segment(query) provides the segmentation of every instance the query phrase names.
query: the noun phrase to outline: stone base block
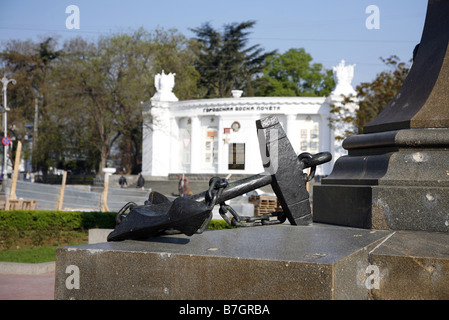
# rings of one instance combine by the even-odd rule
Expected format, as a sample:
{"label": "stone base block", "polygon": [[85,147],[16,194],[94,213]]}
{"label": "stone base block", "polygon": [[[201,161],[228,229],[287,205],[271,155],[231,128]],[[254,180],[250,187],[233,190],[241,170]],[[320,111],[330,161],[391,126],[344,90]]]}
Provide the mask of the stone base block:
{"label": "stone base block", "polygon": [[107,236],[115,229],[103,229],[96,228],[92,229],[89,229],[88,232],[88,243],[91,244],[106,242],[107,240]]}
{"label": "stone base block", "polygon": [[449,234],[421,232],[400,231],[393,234],[370,254],[370,260],[371,264],[376,266],[379,271],[379,290],[372,290],[373,298],[385,300],[449,300]]}
{"label": "stone base block", "polygon": [[416,186],[360,185],[337,185],[327,184],[314,187],[314,207],[313,216],[314,222],[334,224],[338,225],[371,229],[427,231],[436,232],[449,232],[449,187]]}
{"label": "stone base block", "polygon": [[367,299],[371,297],[369,253],[391,233],[387,231],[375,231],[315,224],[311,226],[279,225],[205,232],[188,237],[181,235],[164,236],[141,241],[110,242],[57,248],[55,299],[159,299],[202,300],[206,299],[235,300],[253,299],[271,300],[324,299]]}

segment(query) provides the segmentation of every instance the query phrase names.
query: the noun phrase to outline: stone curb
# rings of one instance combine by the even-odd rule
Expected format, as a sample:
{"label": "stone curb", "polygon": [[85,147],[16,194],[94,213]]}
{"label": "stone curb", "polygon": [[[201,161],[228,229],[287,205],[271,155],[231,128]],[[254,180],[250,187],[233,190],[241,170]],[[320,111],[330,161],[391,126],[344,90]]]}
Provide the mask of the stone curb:
{"label": "stone curb", "polygon": [[5,262],[0,262],[0,274],[27,274],[31,275],[42,274],[46,273],[55,272],[55,262],[35,263],[27,263]]}

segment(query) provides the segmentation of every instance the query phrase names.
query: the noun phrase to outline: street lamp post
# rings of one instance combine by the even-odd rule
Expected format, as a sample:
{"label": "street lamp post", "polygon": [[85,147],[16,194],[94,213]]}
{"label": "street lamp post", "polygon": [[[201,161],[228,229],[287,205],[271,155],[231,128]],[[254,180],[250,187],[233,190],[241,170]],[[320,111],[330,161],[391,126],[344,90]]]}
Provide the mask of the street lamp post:
{"label": "street lamp post", "polygon": [[[10,82],[14,85],[16,84],[16,80],[14,79],[8,79],[4,76],[1,80],[1,81],[3,85],[3,100],[4,122],[4,137],[7,137],[7,111],[9,111],[9,109],[7,105],[7,87]],[[6,196],[7,172],[7,161],[8,145],[4,145],[4,155],[3,176],[3,180],[2,184]]]}

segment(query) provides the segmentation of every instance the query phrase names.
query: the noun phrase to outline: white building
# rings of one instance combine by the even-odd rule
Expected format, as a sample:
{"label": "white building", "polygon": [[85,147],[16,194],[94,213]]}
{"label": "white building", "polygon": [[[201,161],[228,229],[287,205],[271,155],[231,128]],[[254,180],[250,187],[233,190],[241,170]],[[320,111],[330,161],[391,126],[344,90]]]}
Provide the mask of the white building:
{"label": "white building", "polygon": [[329,97],[240,97],[243,92],[235,90],[231,98],[205,99],[178,101],[173,91],[175,74],[158,74],[155,78],[156,93],[151,100],[151,104],[144,110],[142,172],[144,176],[155,177],[166,177],[170,174],[209,174],[214,175],[241,174],[255,174],[263,171],[255,121],[269,115],[276,115],[283,127],[296,153],[306,152],[315,153],[326,151],[331,152],[333,156],[332,162],[318,167],[316,175],[329,175],[334,161],[345,153],[340,141],[335,141],[336,129],[329,128],[330,105],[339,103],[342,99],[341,95],[354,93],[351,83],[353,76],[354,65],[346,66],[343,61],[333,69],[336,82],[336,88]]}

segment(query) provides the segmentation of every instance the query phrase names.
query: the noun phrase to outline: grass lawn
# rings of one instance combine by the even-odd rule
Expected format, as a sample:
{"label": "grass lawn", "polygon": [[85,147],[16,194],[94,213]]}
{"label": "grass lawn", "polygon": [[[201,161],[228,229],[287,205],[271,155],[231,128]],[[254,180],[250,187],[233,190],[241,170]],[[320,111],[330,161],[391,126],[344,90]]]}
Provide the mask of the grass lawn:
{"label": "grass lawn", "polygon": [[88,244],[88,237],[87,232],[62,232],[57,234],[45,235],[39,237],[38,241],[36,241],[36,233],[22,233],[16,237],[14,239],[8,246],[3,245],[3,246],[0,250],[0,261],[5,262],[36,263],[56,261],[56,248],[69,245]]}
{"label": "grass lawn", "polygon": [[[56,251],[57,247],[72,245],[88,244],[88,230],[84,231],[49,231],[45,232],[41,231],[12,231],[8,233],[4,232],[0,232],[0,261],[7,262],[34,263],[50,262],[56,260]],[[207,230],[218,230],[232,228],[223,220],[217,220],[213,219],[210,223]]]}
{"label": "grass lawn", "polygon": [[56,257],[56,247],[48,246],[44,246],[40,247],[19,249],[12,249],[4,250],[0,251],[0,261],[7,262],[35,263],[38,263],[55,261]]}

